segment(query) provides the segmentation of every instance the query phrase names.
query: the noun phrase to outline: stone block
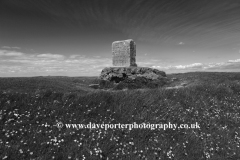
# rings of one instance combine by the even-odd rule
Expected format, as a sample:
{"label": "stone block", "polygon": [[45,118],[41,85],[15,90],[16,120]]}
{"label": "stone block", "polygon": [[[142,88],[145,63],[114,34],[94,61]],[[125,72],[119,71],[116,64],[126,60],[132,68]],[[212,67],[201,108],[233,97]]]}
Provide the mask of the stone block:
{"label": "stone block", "polygon": [[113,42],[112,45],[112,53],[113,57],[112,62],[113,60],[113,66],[124,67],[129,67],[133,66],[136,67],[136,46],[135,42],[131,39],[128,40],[118,41]]}

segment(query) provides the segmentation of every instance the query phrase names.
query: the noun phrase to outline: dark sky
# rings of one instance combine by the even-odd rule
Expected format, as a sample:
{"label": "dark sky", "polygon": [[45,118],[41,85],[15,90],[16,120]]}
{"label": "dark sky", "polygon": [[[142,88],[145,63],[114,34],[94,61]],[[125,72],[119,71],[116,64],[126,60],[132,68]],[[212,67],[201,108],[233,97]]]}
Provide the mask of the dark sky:
{"label": "dark sky", "polygon": [[198,71],[209,71],[240,72],[240,0],[0,0],[0,76],[28,76],[51,75],[76,76],[97,76],[103,68],[112,65],[111,58],[112,58],[111,47],[112,42],[119,40],[132,39],[136,42],[137,48],[137,66],[153,67],[168,73]]}

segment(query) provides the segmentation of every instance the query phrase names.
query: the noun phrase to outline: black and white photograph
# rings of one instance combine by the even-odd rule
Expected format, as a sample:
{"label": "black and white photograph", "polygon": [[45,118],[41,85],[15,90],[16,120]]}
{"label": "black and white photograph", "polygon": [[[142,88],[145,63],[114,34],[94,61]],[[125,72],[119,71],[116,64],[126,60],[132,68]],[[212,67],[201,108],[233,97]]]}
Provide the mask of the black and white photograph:
{"label": "black and white photograph", "polygon": [[240,160],[240,0],[0,0],[0,159],[5,160]]}

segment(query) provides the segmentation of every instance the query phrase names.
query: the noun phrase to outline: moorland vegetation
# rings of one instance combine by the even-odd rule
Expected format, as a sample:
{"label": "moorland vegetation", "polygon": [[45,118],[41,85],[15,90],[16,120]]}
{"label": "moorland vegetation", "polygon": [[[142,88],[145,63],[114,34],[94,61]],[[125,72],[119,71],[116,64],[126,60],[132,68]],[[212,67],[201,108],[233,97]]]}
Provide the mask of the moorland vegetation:
{"label": "moorland vegetation", "polygon": [[[152,160],[157,159],[168,160],[172,159],[177,160],[203,160],[207,159],[212,160],[240,159],[240,73],[217,73],[191,72],[193,73],[174,74],[168,75],[168,83],[158,88],[127,89],[122,90],[114,89],[109,91],[109,87],[98,89],[89,88],[88,85],[94,83],[100,83],[96,77],[50,77],[12,78],[0,78],[0,159],[27,159],[44,160],[55,159],[59,160],[64,159],[89,159],[93,160],[104,159],[131,159],[135,160],[146,159]],[[200,124],[200,128],[192,129],[157,129],[153,130],[149,129],[134,129],[130,130],[126,129],[77,129],[64,127],[61,129],[56,128],[56,123],[61,121],[65,124],[70,123],[82,124],[95,123],[99,124],[106,123],[120,124],[142,123],[161,124],[165,123],[186,124],[191,124],[197,122]]]}

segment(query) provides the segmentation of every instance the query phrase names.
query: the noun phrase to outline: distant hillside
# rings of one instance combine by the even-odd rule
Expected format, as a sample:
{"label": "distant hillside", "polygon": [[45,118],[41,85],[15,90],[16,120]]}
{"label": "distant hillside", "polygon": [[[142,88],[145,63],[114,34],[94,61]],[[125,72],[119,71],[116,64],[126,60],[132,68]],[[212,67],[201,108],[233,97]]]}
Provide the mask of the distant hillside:
{"label": "distant hillside", "polygon": [[29,77],[9,78],[0,78],[0,90],[10,91],[27,92],[33,92],[37,90],[49,89],[51,90],[64,92],[71,91],[81,91],[86,86],[91,83],[94,83],[96,77],[69,77],[49,76],[45,77],[39,76],[41,77]]}

